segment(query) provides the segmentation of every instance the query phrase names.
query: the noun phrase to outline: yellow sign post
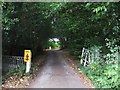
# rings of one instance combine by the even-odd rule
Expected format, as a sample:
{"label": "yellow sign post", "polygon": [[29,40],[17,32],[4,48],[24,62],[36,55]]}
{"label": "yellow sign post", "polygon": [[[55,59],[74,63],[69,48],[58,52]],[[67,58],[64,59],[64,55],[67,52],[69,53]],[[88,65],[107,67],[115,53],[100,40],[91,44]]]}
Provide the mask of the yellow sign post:
{"label": "yellow sign post", "polygon": [[30,70],[31,64],[31,59],[32,55],[31,57],[32,53],[31,55],[31,50],[24,50],[24,62],[26,62],[26,72],[27,74]]}
{"label": "yellow sign post", "polygon": [[24,50],[24,62],[30,62],[31,58],[31,50]]}

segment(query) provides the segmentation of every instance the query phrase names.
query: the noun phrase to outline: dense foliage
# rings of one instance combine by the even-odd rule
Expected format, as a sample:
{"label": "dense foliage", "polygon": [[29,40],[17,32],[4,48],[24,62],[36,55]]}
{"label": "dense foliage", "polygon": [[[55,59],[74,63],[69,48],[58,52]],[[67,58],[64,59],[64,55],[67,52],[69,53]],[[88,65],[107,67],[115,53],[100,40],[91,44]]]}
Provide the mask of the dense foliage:
{"label": "dense foliage", "polygon": [[[81,57],[81,52],[83,47],[84,47],[88,49],[94,48],[93,49],[95,52],[95,47],[98,47],[101,55],[101,57],[98,62],[98,60],[96,60],[87,67],[83,68],[82,66],[78,64],[79,68],[82,68],[82,71],[87,74],[87,75],[92,81],[95,86],[99,88],[118,88],[120,76],[119,78],[118,74],[119,70],[118,65],[120,58],[119,59],[120,54],[119,49],[120,51],[119,45],[120,47],[120,23],[119,25],[120,20],[119,16],[120,16],[119,10],[120,8],[119,3],[67,3],[65,6],[63,3],[62,9],[59,4],[56,6],[60,8],[56,10],[54,23],[54,27],[53,27],[58,36],[60,36],[64,45],[65,46],[69,49],[72,54],[72,55],[76,56],[76,57],[79,61]],[[53,6],[55,4],[54,2]]]}
{"label": "dense foliage", "polygon": [[33,53],[33,55],[35,55],[41,51],[42,51],[42,46],[47,43],[48,40],[52,33],[51,29],[51,25],[50,18],[47,18],[47,4],[43,3],[21,3],[15,2],[17,3],[3,3],[3,17],[2,21],[3,25],[3,54],[14,55],[23,55],[24,49],[31,49]]}
{"label": "dense foliage", "polygon": [[3,54],[6,54],[11,55],[16,54],[16,52],[23,53],[23,50],[28,48],[32,49],[34,55],[36,55],[38,51],[41,51],[44,46],[48,43],[48,39],[54,37],[56,37],[60,39],[62,46],[63,47],[67,47],[71,54],[75,56],[79,61],[81,57],[81,52],[83,47],[89,49],[97,47],[100,47],[100,53],[102,56],[99,61],[95,60],[94,63],[90,64],[89,67],[84,67],[79,64],[79,67],[84,68],[82,69],[92,81],[95,86],[101,88],[117,88],[119,84],[118,80],[120,79],[118,72],[120,72],[118,68],[118,65],[120,61],[120,27],[120,8],[119,3],[108,3],[110,2],[102,3],[84,3],[80,2],[72,3],[64,3],[60,2],[62,3],[3,3],[3,20],[2,18],[3,26]]}

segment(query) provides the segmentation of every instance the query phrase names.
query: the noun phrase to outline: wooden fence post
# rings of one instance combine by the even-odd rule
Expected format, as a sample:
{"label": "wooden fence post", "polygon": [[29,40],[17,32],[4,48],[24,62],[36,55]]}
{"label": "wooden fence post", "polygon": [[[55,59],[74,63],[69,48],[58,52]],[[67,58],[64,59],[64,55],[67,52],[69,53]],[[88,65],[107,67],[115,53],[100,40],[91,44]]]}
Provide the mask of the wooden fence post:
{"label": "wooden fence post", "polygon": [[83,57],[85,48],[83,48],[81,58],[81,65],[83,62]]}
{"label": "wooden fence post", "polygon": [[84,66],[86,66],[87,61],[87,57],[88,53],[86,51],[85,53],[85,57],[84,62]]}
{"label": "wooden fence post", "polygon": [[88,61],[90,64],[90,51],[88,51]]}

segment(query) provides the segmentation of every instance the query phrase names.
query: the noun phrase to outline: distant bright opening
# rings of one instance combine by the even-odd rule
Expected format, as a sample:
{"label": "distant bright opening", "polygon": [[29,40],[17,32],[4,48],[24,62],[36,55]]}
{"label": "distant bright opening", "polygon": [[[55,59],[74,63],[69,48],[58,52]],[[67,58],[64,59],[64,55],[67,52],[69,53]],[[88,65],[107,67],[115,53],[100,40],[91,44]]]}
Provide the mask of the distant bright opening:
{"label": "distant bright opening", "polygon": [[50,38],[48,42],[48,46],[47,49],[52,50],[52,49],[56,50],[60,49],[60,40],[57,38]]}
{"label": "distant bright opening", "polygon": [[49,41],[53,41],[57,42],[61,41],[57,38],[51,38],[53,39],[49,39]]}

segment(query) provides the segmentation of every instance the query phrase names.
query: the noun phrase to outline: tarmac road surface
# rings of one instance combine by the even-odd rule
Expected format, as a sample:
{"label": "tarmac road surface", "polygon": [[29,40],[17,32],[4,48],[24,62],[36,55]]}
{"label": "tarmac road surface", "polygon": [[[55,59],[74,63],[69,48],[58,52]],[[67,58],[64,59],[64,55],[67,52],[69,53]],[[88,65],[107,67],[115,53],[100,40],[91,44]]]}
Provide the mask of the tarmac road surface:
{"label": "tarmac road surface", "polygon": [[[47,57],[46,55],[46,59],[47,59],[45,64],[39,72],[37,76],[33,82],[27,87],[29,88],[88,88],[84,83],[83,85],[83,81],[80,80],[80,76],[77,76],[79,75],[75,73],[75,72],[71,67],[67,61],[60,53],[61,52],[55,51],[49,51]],[[84,89],[86,90],[88,89]]]}

